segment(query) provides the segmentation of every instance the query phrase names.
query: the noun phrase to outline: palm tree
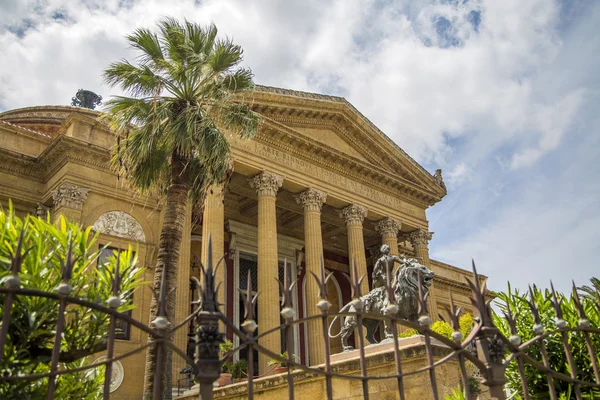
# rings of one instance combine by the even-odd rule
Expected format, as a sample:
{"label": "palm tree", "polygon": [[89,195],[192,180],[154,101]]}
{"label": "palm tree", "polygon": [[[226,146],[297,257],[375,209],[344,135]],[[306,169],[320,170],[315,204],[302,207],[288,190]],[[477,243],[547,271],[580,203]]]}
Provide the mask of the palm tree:
{"label": "palm tree", "polygon": [[[240,101],[240,93],[251,91],[254,87],[251,70],[240,67],[243,51],[229,39],[217,39],[217,29],[214,24],[204,28],[194,23],[168,18],[158,23],[158,33],[148,29],[138,29],[126,39],[140,53],[134,65],[125,59],[111,64],[104,72],[105,81],[111,86],[120,87],[127,96],[117,96],[107,102],[107,120],[119,135],[112,162],[118,174],[143,193],[156,192],[161,193],[166,204],[153,283],[154,289],[159,291],[163,269],[165,269],[167,294],[176,286],[180,248],[189,200],[200,202],[211,185],[224,183],[232,171],[230,148],[225,132],[245,138],[252,138],[257,130],[259,117]],[[164,398],[170,398],[170,362],[172,355],[167,355],[168,362],[163,371],[156,371],[156,346],[150,346],[147,353],[144,399],[152,399],[154,374],[162,374]],[[175,292],[168,297],[166,314],[172,325],[175,312]],[[157,304],[154,298],[151,304],[150,321],[157,315]]]}
{"label": "palm tree", "polygon": [[590,278],[591,286],[584,285],[578,288],[581,296],[588,298],[593,301],[598,301],[600,305],[600,279],[595,277]]}

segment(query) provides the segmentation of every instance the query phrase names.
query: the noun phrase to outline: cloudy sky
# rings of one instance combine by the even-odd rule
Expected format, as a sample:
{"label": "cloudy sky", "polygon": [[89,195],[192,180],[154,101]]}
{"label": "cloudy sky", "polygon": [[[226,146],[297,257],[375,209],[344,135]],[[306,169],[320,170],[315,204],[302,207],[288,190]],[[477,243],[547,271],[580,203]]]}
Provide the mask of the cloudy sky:
{"label": "cloudy sky", "polygon": [[214,21],[222,32],[244,47],[246,64],[253,69],[258,84],[344,96],[431,172],[442,167],[450,194],[428,212],[431,230],[435,233],[430,249],[433,258],[467,268],[474,257],[481,272],[490,276],[491,289],[504,289],[507,279],[520,288],[532,282],[545,286],[552,278],[560,289],[567,289],[571,279],[584,284],[592,275],[599,276],[600,236],[600,33],[600,2],[589,0],[396,0],[331,1],[225,0],[191,1],[129,0],[0,0],[0,111],[25,106],[68,103],[78,88],[91,89],[106,97],[112,93],[101,81],[101,72],[111,61],[134,57],[123,37],[137,27],[151,27],[155,21],[167,15],[203,23]]}

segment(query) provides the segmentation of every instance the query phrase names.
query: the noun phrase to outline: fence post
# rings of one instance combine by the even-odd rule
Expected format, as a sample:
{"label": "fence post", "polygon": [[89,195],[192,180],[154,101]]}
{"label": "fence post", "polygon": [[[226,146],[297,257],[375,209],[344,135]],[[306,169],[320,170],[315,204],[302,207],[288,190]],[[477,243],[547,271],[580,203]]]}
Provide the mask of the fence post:
{"label": "fence post", "polygon": [[219,322],[221,314],[219,308],[217,291],[219,287],[216,283],[216,275],[219,264],[223,261],[223,257],[217,262],[217,266],[213,268],[212,239],[209,235],[208,241],[206,265],[204,265],[200,262],[202,281],[200,292],[201,297],[199,303],[200,311],[197,317],[197,326],[195,339],[196,344],[194,372],[196,381],[200,383],[199,399],[204,400],[213,400],[213,386],[215,381],[219,378],[221,371],[221,362],[219,358],[219,345],[224,342],[225,335],[219,330]]}
{"label": "fence post", "polygon": [[506,382],[505,373],[505,367],[503,363],[506,350],[503,336],[494,324],[490,305],[490,301],[486,301],[485,296],[485,284],[481,285],[474,261],[473,264],[473,281],[467,279],[469,285],[473,293],[472,302],[476,311],[476,321],[481,325],[480,329],[475,338],[476,348],[478,358],[485,364],[486,370],[480,371],[484,379],[483,384],[490,388],[491,400],[506,400],[506,394],[503,386]]}

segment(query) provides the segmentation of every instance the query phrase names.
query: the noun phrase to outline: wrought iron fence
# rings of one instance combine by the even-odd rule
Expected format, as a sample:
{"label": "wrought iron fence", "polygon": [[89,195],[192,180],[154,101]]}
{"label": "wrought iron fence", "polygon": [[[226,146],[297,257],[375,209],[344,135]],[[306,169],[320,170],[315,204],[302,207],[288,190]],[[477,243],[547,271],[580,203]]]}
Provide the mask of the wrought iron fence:
{"label": "wrought iron fence", "polygon": [[[600,390],[598,359],[592,338],[600,334],[600,329],[590,325],[587,315],[600,312],[600,295],[583,305],[574,287],[573,295],[579,320],[577,326],[568,326],[564,319],[559,297],[552,290],[556,329],[545,331],[540,318],[539,305],[531,298],[529,308],[535,322],[532,328],[535,336],[523,343],[518,333],[515,318],[509,306],[504,317],[510,329],[509,337],[502,334],[493,317],[489,296],[473,264],[473,278],[467,280],[472,292],[472,301],[476,314],[474,327],[466,338],[459,331],[459,310],[454,304],[451,292],[448,312],[454,332],[450,339],[433,331],[420,276],[418,283],[418,316],[412,320],[399,318],[392,273],[389,267],[385,286],[386,302],[384,315],[363,311],[364,302],[360,290],[360,281],[354,264],[351,284],[353,311],[331,313],[326,284],[330,277],[321,263],[319,276],[311,272],[319,287],[318,313],[297,320],[292,304],[292,291],[295,284],[289,263],[285,263],[284,280],[280,283],[282,295],[281,312],[284,321],[282,325],[256,334],[257,326],[253,313],[257,297],[252,291],[252,277],[248,273],[247,290],[242,292],[245,308],[245,319],[240,327],[234,325],[221,310],[217,294],[216,272],[223,258],[214,265],[212,257],[212,246],[209,239],[207,265],[200,264],[202,281],[199,287],[199,298],[193,301],[197,306],[187,318],[171,328],[166,317],[166,290],[164,283],[156,295],[159,311],[151,327],[117,311],[119,304],[120,281],[118,264],[113,280],[113,295],[105,305],[70,296],[72,289],[69,280],[74,261],[68,256],[63,269],[63,280],[54,293],[22,287],[19,274],[24,252],[20,242],[11,261],[11,272],[0,288],[0,294],[4,299],[0,332],[0,365],[3,360],[14,300],[18,296],[41,297],[56,300],[60,318],[55,328],[55,344],[51,356],[49,372],[34,374],[11,373],[0,376],[0,382],[48,380],[47,399],[53,399],[57,376],[106,366],[103,396],[108,400],[112,363],[156,345],[158,355],[169,349],[187,361],[194,379],[199,385],[199,397],[204,400],[213,398],[214,382],[219,378],[223,362],[234,353],[247,347],[248,363],[247,397],[253,400],[255,389],[254,350],[286,365],[288,394],[289,399],[295,398],[295,370],[302,370],[324,379],[327,399],[334,399],[333,379],[358,380],[361,384],[363,398],[370,399],[369,385],[375,380],[392,379],[396,381],[398,398],[406,399],[405,377],[421,373],[428,375],[431,398],[440,399],[435,369],[454,359],[459,365],[461,389],[467,400],[471,398],[467,362],[476,368],[482,384],[488,388],[491,399],[505,399],[506,367],[514,364],[522,381],[521,398],[531,399],[526,376],[526,367],[544,373],[549,393],[542,398],[558,399],[555,382],[562,381],[572,385],[574,398],[583,399],[582,390]],[[70,369],[59,368],[61,337],[65,321],[64,312],[69,305],[84,306],[110,316],[106,356],[102,361]],[[333,370],[329,345],[328,318],[333,316],[355,318],[356,324],[360,373],[349,375]],[[369,376],[365,346],[365,321],[378,320],[386,323],[391,334],[395,373],[384,376]],[[311,346],[321,345],[324,351],[323,365],[306,366],[293,357],[292,336],[293,326],[318,321],[322,327],[321,338],[312,338]],[[425,340],[426,367],[404,372],[399,342],[399,326],[415,329]],[[148,334],[151,339],[148,343],[115,357],[114,348],[118,320],[124,321]],[[583,380],[578,373],[570,342],[573,335],[583,335],[594,380]],[[188,356],[185,349],[179,349],[168,339],[179,329],[189,326],[191,320],[195,324],[195,358]],[[546,344],[550,337],[560,337],[568,365],[568,374],[552,369]],[[287,338],[286,344],[288,357],[284,358],[261,345],[261,338],[279,329]],[[220,323],[232,331],[239,339],[240,345],[227,354],[220,354],[219,346],[225,339]],[[154,384],[154,399],[161,399],[163,381],[157,373]],[[433,340],[447,347],[448,353],[436,359],[433,349]],[[162,369],[166,360],[158,356],[157,368]],[[538,360],[532,353],[541,355]]]}

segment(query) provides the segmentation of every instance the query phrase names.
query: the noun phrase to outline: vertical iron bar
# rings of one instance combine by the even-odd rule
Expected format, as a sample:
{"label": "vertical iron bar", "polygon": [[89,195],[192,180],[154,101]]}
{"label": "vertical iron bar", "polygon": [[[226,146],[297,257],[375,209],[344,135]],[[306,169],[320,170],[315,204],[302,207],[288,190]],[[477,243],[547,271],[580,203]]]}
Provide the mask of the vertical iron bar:
{"label": "vertical iron bar", "polygon": [[[162,367],[164,362],[164,342],[161,340],[157,341],[154,337],[156,349],[156,367],[155,371],[162,371]],[[159,373],[155,373],[154,379],[153,396],[153,400],[161,400],[163,396],[162,379],[163,378]]]}
{"label": "vertical iron bar", "polygon": [[112,372],[112,359],[114,355],[114,340],[116,325],[116,316],[113,314],[111,314],[110,319],[109,330],[109,334],[107,346],[107,358],[109,361],[106,365],[105,369],[105,373],[103,393],[103,400],[109,400],[110,394],[110,388]]}
{"label": "vertical iron bar", "polygon": [[[569,367],[570,373],[572,379],[577,379],[577,371],[576,366],[574,362],[571,350],[569,346],[568,341],[567,333],[563,331],[561,334],[563,346]],[[581,392],[579,384],[575,383],[574,386],[575,395],[577,400],[582,400]]]}
{"label": "vertical iron bar", "polygon": [[524,400],[530,400],[530,396],[528,390],[528,385],[525,373],[523,360],[522,360],[520,355],[517,355],[516,360],[517,358],[517,363],[521,380],[522,387]]}
{"label": "vertical iron bar", "polygon": [[328,321],[327,311],[322,310],[321,314],[322,326],[322,331],[324,340],[325,348],[325,365],[326,377],[325,375],[326,387],[327,399],[329,400],[333,399],[332,378],[330,374],[331,372],[331,358],[328,333],[327,327]]}
{"label": "vertical iron bar", "polygon": [[361,310],[357,310],[357,326],[359,346],[360,361],[362,378],[363,398],[366,400],[370,399],[369,398],[368,381],[367,374],[367,370],[365,354],[364,347],[364,336],[362,318],[362,306]]}
{"label": "vertical iron bar", "polygon": [[[20,271],[22,263],[24,258],[31,249],[27,250],[22,254],[22,250],[25,237],[25,225],[20,233],[15,253],[12,257],[11,262],[11,275],[7,277],[4,283],[5,288],[16,290],[16,289],[20,288],[21,284],[18,274]],[[13,303],[15,294],[12,290],[7,293],[4,304],[4,308],[2,322],[2,326],[0,332],[0,364],[3,360],[4,354],[4,347],[10,323]]]}
{"label": "vertical iron bar", "polygon": [[66,299],[63,297],[60,298],[59,305],[58,318],[56,327],[55,340],[52,352],[51,361],[51,368],[50,370],[51,374],[48,379],[48,384],[47,399],[50,400],[54,399],[54,394],[56,386],[56,373],[58,370],[58,363],[60,355],[60,351],[62,339],[62,335],[64,327],[64,315],[66,307]]}
{"label": "vertical iron bar", "polygon": [[0,332],[0,364],[3,360],[4,354],[4,348],[5,342],[8,332],[11,316],[12,307],[14,299],[14,294],[12,291],[7,294],[4,302],[4,306],[2,322],[2,326]]}
{"label": "vertical iron bar", "polygon": [[471,399],[472,396],[470,391],[469,382],[469,378],[467,374],[464,355],[463,357],[462,353],[458,355],[458,357],[459,365],[461,373],[461,378],[462,380],[465,397],[465,399]]}
{"label": "vertical iron bar", "polygon": [[394,345],[394,356],[396,365],[396,369],[398,389],[400,397],[400,400],[405,400],[404,388],[402,371],[400,354],[399,349],[399,344],[397,324],[395,318],[390,318],[391,330],[392,330]]}
{"label": "vertical iron bar", "polygon": [[292,373],[292,367],[289,363],[290,359],[293,359],[293,353],[292,340],[293,340],[291,327],[288,321],[286,321],[285,333],[286,337],[286,350],[288,357],[287,369],[288,389],[288,399],[294,399],[294,383]]}
{"label": "vertical iron bar", "polygon": [[[248,400],[253,400],[254,398],[253,388],[254,370],[254,349],[252,344],[249,344],[248,347]],[[252,340],[252,332],[248,336],[248,340]]]}
{"label": "vertical iron bar", "polygon": [[[107,344],[107,358],[109,362],[106,364],[103,394],[104,400],[109,400],[110,388],[112,372],[112,359],[114,355],[114,345],[117,316],[111,313],[110,317],[108,343]],[[107,301],[107,305],[112,309],[116,311],[121,303],[119,296],[120,280],[120,270],[119,272],[121,252],[119,248],[116,255],[116,264],[114,273],[112,277],[112,296]]]}
{"label": "vertical iron bar", "polygon": [[438,400],[438,393],[437,382],[435,374],[435,370],[433,367],[433,355],[431,346],[431,342],[429,334],[429,329],[428,326],[424,333],[426,349],[427,360],[429,368],[429,374],[432,392],[434,400]]}
{"label": "vertical iron bar", "polygon": [[[551,400],[557,400],[557,395],[552,376],[551,372],[547,371],[546,374],[547,381],[549,389],[549,392]],[[550,365],[548,356],[545,344],[542,338],[539,342],[540,344],[540,348],[544,365],[550,371]]]}
{"label": "vertical iron bar", "polygon": [[584,332],[585,337],[589,355],[591,360],[594,373],[596,381],[596,383],[600,383],[600,373],[594,348],[592,344],[591,338],[589,332]]}

